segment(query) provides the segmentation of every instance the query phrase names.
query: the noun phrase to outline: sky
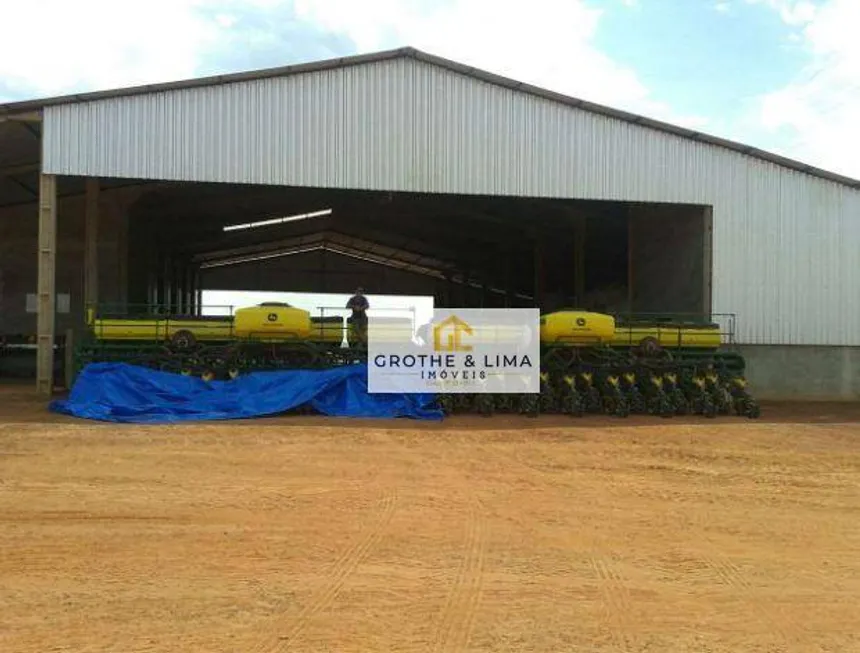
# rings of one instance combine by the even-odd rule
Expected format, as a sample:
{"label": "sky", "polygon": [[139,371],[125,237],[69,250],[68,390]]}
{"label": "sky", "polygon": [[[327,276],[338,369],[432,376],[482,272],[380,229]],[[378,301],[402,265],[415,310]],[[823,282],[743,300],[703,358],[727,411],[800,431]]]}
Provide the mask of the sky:
{"label": "sky", "polygon": [[736,140],[860,179],[860,154],[845,144],[860,143],[860,39],[854,35],[860,22],[860,0],[459,0],[51,0],[3,1],[0,29],[0,102],[173,80],[304,62],[409,45],[438,55],[570,95]]}

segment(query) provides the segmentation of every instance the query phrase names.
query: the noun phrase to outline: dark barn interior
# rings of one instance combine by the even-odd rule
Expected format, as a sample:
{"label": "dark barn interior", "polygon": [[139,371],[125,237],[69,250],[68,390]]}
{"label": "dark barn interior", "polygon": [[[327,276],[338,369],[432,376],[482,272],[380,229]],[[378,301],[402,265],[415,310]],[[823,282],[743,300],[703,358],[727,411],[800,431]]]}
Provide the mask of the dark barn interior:
{"label": "dark barn interior", "polygon": [[[362,285],[369,294],[433,296],[436,306],[501,307],[539,307],[543,312],[571,308],[625,314],[707,314],[710,309],[710,208],[704,206],[535,198],[398,193],[341,189],[200,183],[158,183],[145,180],[59,177],[57,218],[56,333],[86,330],[86,306],[96,305],[103,314],[198,313],[204,290],[347,293]],[[33,306],[38,277],[37,167],[5,168],[5,187],[15,186],[0,209],[0,338],[29,345],[35,352],[36,312]],[[16,362],[16,376],[35,374],[35,360],[27,353],[24,362]],[[233,229],[229,226],[269,221],[263,226]],[[0,377],[12,365],[8,359],[0,364]]]}
{"label": "dark barn interior", "polygon": [[[708,228],[705,207],[639,205],[609,202],[433,195],[305,188],[238,187],[233,185],[199,184],[159,188],[145,193],[129,210],[128,302],[135,305],[158,305],[180,312],[192,310],[198,301],[197,292],[203,289],[349,293],[359,284],[376,294],[421,294],[434,296],[436,304],[493,307],[538,306],[544,311],[575,307],[610,312],[648,312],[703,313],[708,305],[707,273]],[[269,221],[261,226],[225,231],[224,227]]]}

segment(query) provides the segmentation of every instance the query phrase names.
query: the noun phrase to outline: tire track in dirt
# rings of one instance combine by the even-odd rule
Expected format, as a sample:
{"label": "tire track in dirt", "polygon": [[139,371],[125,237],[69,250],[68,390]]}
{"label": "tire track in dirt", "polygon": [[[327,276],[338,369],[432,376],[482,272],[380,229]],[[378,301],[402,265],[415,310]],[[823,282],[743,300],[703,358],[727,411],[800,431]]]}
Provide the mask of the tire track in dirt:
{"label": "tire track in dirt", "polygon": [[725,555],[717,551],[711,545],[711,555],[704,558],[704,561],[708,567],[724,585],[736,591],[738,595],[750,609],[753,613],[759,615],[763,621],[767,623],[782,640],[785,645],[800,642],[803,634],[801,630],[797,628],[791,620],[783,618],[779,613],[765,606],[762,602],[750,599],[750,595],[755,592],[755,588],[745,576],[743,571]]}
{"label": "tire track in dirt", "polygon": [[[592,537],[592,550],[589,557],[589,563],[598,581],[605,621],[613,646],[620,651],[631,651],[635,648],[631,640],[629,615],[632,605],[625,578],[617,569],[611,557],[609,545],[600,538]],[[532,472],[535,476],[552,485],[558,482],[558,472],[547,470],[538,465],[523,459],[523,455],[515,451],[509,454],[494,450],[496,455]]]}
{"label": "tire track in dirt", "polygon": [[361,482],[351,482],[342,486],[313,488],[314,489],[285,488],[281,486],[277,486],[266,488],[257,488],[255,495],[241,495],[245,502],[242,507],[250,510],[262,508],[267,509],[289,505],[293,505],[302,500],[330,495],[357,495],[367,490],[367,483]]}
{"label": "tire track in dirt", "polygon": [[434,644],[434,651],[464,651],[470,639],[481,597],[484,581],[484,567],[487,543],[486,534],[486,520],[482,507],[476,498],[470,501],[470,508],[465,527],[465,536],[462,549],[463,553],[459,570],[455,583],[450,592],[443,610],[441,621]]}
{"label": "tire track in dirt", "polygon": [[371,550],[381,539],[385,528],[391,521],[396,510],[397,498],[396,489],[384,493],[379,502],[379,508],[362,537],[342,553],[325,575],[320,589],[300,613],[299,613],[285,634],[283,627],[290,619],[284,615],[266,629],[265,641],[252,650],[273,653],[287,650],[303,632],[314,616],[331,605],[335,600],[349,577]]}
{"label": "tire track in dirt", "polygon": [[629,651],[633,649],[628,634],[628,618],[631,607],[629,592],[622,577],[615,568],[614,563],[601,556],[592,556],[589,562],[600,584],[599,588],[603,603],[603,610],[611,639],[615,648],[621,651]]}
{"label": "tire track in dirt", "polygon": [[[460,564],[453,584],[450,588],[441,613],[441,619],[435,635],[431,637],[433,651],[465,651],[471,637],[484,585],[485,563],[487,548],[487,520],[485,510],[479,498],[471,491],[466,501],[468,507],[462,543]],[[466,451],[477,452],[487,452],[487,445],[459,431],[453,431],[451,439],[452,443]],[[424,465],[439,470],[444,466],[438,461],[423,461]],[[450,455],[449,462],[462,461],[462,456]],[[446,502],[453,507],[454,502]],[[449,448],[446,453],[452,454]]]}

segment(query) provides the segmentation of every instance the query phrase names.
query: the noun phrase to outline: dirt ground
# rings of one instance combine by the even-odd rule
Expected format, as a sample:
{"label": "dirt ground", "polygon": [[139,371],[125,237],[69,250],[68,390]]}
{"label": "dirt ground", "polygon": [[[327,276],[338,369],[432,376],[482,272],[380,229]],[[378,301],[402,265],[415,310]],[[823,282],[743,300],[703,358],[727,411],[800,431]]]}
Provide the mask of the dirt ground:
{"label": "dirt ground", "polygon": [[457,418],[438,424],[297,418],[162,427],[112,426],[52,416],[26,390],[0,391],[0,651],[11,653],[58,651],[188,652],[361,651],[628,651],[669,652],[860,651],[860,412],[855,405],[765,406],[762,420],[556,419]]}

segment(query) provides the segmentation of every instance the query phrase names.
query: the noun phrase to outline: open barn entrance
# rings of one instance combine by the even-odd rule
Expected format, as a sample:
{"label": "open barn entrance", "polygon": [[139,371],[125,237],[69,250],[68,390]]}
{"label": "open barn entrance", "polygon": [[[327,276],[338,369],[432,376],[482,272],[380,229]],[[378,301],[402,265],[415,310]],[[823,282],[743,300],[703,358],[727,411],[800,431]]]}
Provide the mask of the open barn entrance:
{"label": "open barn entrance", "polygon": [[[96,214],[84,196],[61,200],[58,209],[59,238],[56,292],[60,299],[55,331],[87,334],[87,297],[97,297],[97,310],[114,316],[200,314],[203,290],[287,292],[350,294],[360,285],[373,295],[409,295],[431,297],[437,307],[538,307],[544,312],[572,308],[626,315],[681,314],[708,317],[710,309],[710,207],[589,200],[404,193],[318,188],[189,183],[158,183],[130,180],[99,180],[105,189],[123,183],[125,189],[105,192]],[[24,208],[0,209],[2,264],[2,332],[0,336],[0,378],[14,361],[16,377],[35,368],[35,306],[37,233]],[[99,217],[98,249],[85,265],[85,228],[92,215]]]}
{"label": "open barn entrance", "polygon": [[543,311],[578,308],[614,313],[708,314],[710,306],[710,230],[707,206],[397,193],[299,188],[269,188],[197,184],[159,190],[143,197],[133,209],[129,226],[135,248],[130,254],[129,302],[187,310],[197,302],[193,294],[205,289],[281,292],[350,293],[359,285],[373,293],[433,296],[438,306],[511,307],[537,306]]}

